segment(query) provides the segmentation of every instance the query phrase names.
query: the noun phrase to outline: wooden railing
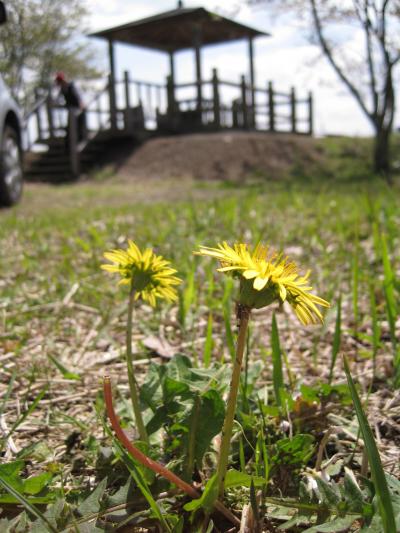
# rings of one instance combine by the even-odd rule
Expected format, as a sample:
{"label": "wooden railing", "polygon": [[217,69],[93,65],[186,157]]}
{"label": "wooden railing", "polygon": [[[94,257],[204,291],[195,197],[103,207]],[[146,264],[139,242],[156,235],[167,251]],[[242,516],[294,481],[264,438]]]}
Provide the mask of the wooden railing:
{"label": "wooden railing", "polygon": [[[63,106],[54,101],[49,93],[37,94],[36,104],[24,115],[24,149],[30,151],[36,145],[47,144],[58,138],[65,138],[68,131],[68,150],[71,172],[78,177],[80,170],[80,164],[81,154],[90,140],[103,130],[110,130],[111,114],[109,102],[109,84],[97,91],[85,106],[84,110],[68,110]],[[87,129],[85,137],[80,140],[79,123],[80,116],[85,112]]]}
{"label": "wooden railing", "polygon": [[[226,128],[251,129],[274,132],[287,132],[312,135],[313,131],[313,101],[311,92],[304,98],[298,98],[294,87],[288,93],[276,91],[271,81],[264,89],[257,87],[252,87],[243,75],[238,83],[219,79],[217,72],[214,68],[212,79],[202,82],[202,94],[209,94],[209,98],[202,98],[201,103],[197,97],[189,98],[179,98],[179,92],[190,90],[197,93],[197,83],[172,84],[171,78],[167,79],[168,105],[170,113],[174,110],[179,114],[190,101],[193,109],[197,109],[202,118],[202,124],[210,128],[213,127],[217,129]],[[230,92],[230,100],[228,96]]]}
{"label": "wooden railing", "polygon": [[88,128],[87,136],[80,140],[78,123],[82,111],[73,111],[67,112],[65,108],[53,102],[49,94],[37,95],[36,103],[25,117],[25,145],[28,150],[36,143],[48,143],[54,139],[68,135],[70,166],[73,173],[79,175],[81,154],[91,139],[102,131],[107,131],[112,134],[119,131],[131,136],[144,131],[154,130],[160,133],[171,133],[233,129],[285,132],[311,135],[313,131],[313,100],[310,92],[305,98],[298,98],[294,87],[288,93],[276,91],[271,81],[263,88],[252,86],[243,75],[237,83],[220,79],[215,68],[211,79],[198,82],[175,84],[169,76],[165,84],[151,83],[136,79],[131,79],[129,73],[125,72],[122,79],[114,81],[109,77],[104,87],[97,91],[85,107],[86,121]]}

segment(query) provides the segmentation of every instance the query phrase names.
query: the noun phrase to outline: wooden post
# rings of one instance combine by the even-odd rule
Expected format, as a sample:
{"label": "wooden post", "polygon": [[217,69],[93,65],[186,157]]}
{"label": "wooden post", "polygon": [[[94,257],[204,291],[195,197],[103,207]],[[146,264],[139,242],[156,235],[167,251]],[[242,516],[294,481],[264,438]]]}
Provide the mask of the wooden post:
{"label": "wooden post", "polygon": [[98,97],[96,103],[96,112],[98,119],[98,129],[102,130],[103,129],[102,118],[102,113],[101,106],[100,97]]}
{"label": "wooden post", "polygon": [[169,53],[170,69],[170,74],[172,81],[172,82],[175,87],[175,69],[174,54],[171,50]]}
{"label": "wooden post", "polygon": [[54,136],[54,125],[52,108],[52,104],[50,95],[49,95],[46,100],[46,109],[48,124],[48,128],[49,138],[53,138]]}
{"label": "wooden post", "polygon": [[[41,118],[40,107],[38,107],[35,112],[37,121],[38,137],[38,139],[43,139],[43,131]],[[36,90],[35,88],[35,99],[37,102],[40,98],[40,93],[37,88]]]}
{"label": "wooden post", "polygon": [[308,101],[308,109],[309,113],[308,120],[309,125],[308,132],[309,135],[313,135],[314,126],[313,124],[314,120],[313,105],[313,97],[312,92],[309,92]]}
{"label": "wooden post", "polygon": [[195,28],[194,43],[196,64],[196,72],[197,94],[197,109],[201,111],[202,107],[202,79],[201,56],[201,39],[200,28]]}
{"label": "wooden post", "polygon": [[256,110],[255,107],[256,102],[255,93],[255,80],[254,57],[254,53],[253,38],[250,36],[248,41],[249,47],[249,61],[250,79],[251,91],[250,89],[251,97],[251,105],[250,122],[252,127],[255,127]]}
{"label": "wooden post", "polygon": [[236,98],[232,103],[232,124],[233,128],[238,128],[239,124],[238,119],[238,104]]}
{"label": "wooden post", "polygon": [[175,109],[174,88],[173,82],[171,76],[167,76],[167,80],[166,84],[167,90],[167,111],[168,115],[172,115],[174,113]]}
{"label": "wooden post", "polygon": [[248,129],[249,125],[248,116],[247,95],[247,91],[246,80],[244,75],[242,75],[241,78],[241,96],[242,118],[242,126],[244,129]]}
{"label": "wooden post", "polygon": [[213,106],[214,122],[214,126],[219,130],[221,123],[220,106],[219,83],[217,71],[214,67],[212,76],[213,96]]}
{"label": "wooden post", "polygon": [[273,85],[271,81],[268,84],[268,97],[269,119],[269,130],[272,132],[276,131],[275,130],[275,113],[274,98],[274,94]]}
{"label": "wooden post", "polygon": [[124,71],[124,79],[125,99],[125,105],[126,109],[130,109],[131,108],[130,97],[130,76],[128,71]]}
{"label": "wooden post", "polygon": [[110,39],[108,43],[109,47],[109,54],[110,72],[108,82],[109,80],[109,89],[110,111],[110,118],[111,128],[115,130],[117,126],[116,113],[116,105],[115,82],[116,78],[115,77],[115,65],[114,48],[113,41]]}
{"label": "wooden post", "polygon": [[290,95],[291,115],[291,129],[292,133],[296,133],[297,126],[296,107],[296,99],[295,88],[293,87],[292,86]]}
{"label": "wooden post", "polygon": [[78,146],[78,122],[77,111],[72,108],[69,110],[68,119],[69,122],[68,127],[68,144],[70,159],[70,165],[72,173],[74,178],[78,178],[80,173],[79,157]]}

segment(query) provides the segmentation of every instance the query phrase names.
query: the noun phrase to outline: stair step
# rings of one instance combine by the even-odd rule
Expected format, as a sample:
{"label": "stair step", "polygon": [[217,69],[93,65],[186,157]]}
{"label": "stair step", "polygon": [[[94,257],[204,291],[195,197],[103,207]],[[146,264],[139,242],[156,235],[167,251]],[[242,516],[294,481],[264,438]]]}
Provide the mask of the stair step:
{"label": "stair step", "polygon": [[[27,180],[53,182],[55,183],[77,179],[71,174],[69,154],[66,150],[66,141],[65,137],[57,137],[55,138],[42,140],[41,144],[47,145],[47,150],[42,152],[27,152],[25,159],[25,172]],[[131,140],[133,145],[132,137],[123,132],[114,132],[103,130],[88,140],[80,155],[81,169],[82,173],[88,172],[104,159],[108,159],[114,149]]]}
{"label": "stair step", "polygon": [[70,173],[71,171],[69,166],[56,167],[52,167],[48,166],[49,167],[40,167],[30,168],[25,171],[26,176],[27,175],[31,175],[50,174],[61,174]]}

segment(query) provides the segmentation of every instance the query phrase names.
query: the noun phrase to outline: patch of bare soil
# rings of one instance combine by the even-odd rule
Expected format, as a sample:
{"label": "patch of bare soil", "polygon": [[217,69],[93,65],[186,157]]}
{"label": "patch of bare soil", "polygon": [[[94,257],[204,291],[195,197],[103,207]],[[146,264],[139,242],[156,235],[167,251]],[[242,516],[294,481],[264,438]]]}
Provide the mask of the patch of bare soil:
{"label": "patch of bare soil", "polygon": [[219,180],[240,181],[249,176],[258,174],[269,179],[280,179],[294,173],[302,173],[311,166],[320,165],[322,161],[322,155],[314,139],[309,137],[284,134],[275,134],[255,132],[224,132],[226,133],[197,134],[165,137],[150,139],[135,151],[120,167],[118,173],[122,177],[131,179],[166,178],[188,178],[200,180]]}

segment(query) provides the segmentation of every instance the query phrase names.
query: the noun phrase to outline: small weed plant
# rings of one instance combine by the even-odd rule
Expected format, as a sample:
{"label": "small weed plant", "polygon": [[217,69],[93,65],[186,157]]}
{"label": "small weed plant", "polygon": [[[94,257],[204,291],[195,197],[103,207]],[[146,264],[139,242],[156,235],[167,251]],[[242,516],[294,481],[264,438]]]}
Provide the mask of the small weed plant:
{"label": "small weed plant", "polygon": [[[206,227],[215,214],[217,202],[208,205],[208,218],[188,205],[192,227],[181,227],[175,213],[167,211],[177,235],[190,234],[182,252],[170,245],[164,247],[174,261],[167,260],[151,247],[142,248],[129,239],[127,248],[116,248],[104,254],[103,270],[119,276],[120,291],[108,283],[103,296],[107,304],[91,338],[109,321],[117,325],[124,347],[118,352],[116,371],[106,373],[94,402],[96,437],[90,433],[86,420],[63,413],[78,428],[65,446],[76,449],[77,435],[87,435],[81,446],[85,450],[87,473],[78,465],[46,460],[43,470],[29,473],[32,458],[49,457],[50,451],[32,444],[18,450],[13,439],[48,396],[48,384],[29,385],[26,400],[11,426],[6,426],[4,413],[19,375],[12,373],[0,404],[2,463],[0,467],[0,530],[14,532],[165,531],[170,533],[255,532],[333,532],[349,531],[395,533],[400,530],[400,482],[394,473],[388,473],[378,448],[382,437],[375,421],[372,428],[366,415],[382,373],[379,358],[385,343],[390,391],[399,391],[400,359],[398,332],[398,264],[395,251],[399,239],[395,228],[400,212],[380,207],[368,197],[361,197],[366,220],[335,221],[336,249],[329,258],[323,249],[328,237],[317,230],[325,216],[337,206],[325,201],[312,224],[310,249],[315,251],[314,271],[329,271],[335,252],[342,258],[350,257],[348,270],[335,269],[336,277],[326,289],[326,300],[314,294],[309,273],[302,274],[295,261],[260,244],[244,245],[246,230],[242,228],[240,242],[231,245],[224,241],[213,248],[198,243],[211,241]],[[249,200],[226,202],[217,209],[228,228],[240,228],[239,205],[253,222],[256,217],[254,196]],[[149,324],[154,333],[164,323],[163,340],[150,346],[160,359],[145,358],[135,342],[139,325]],[[325,339],[325,374],[311,381],[304,379],[290,354],[306,358],[303,367],[316,375],[320,341]],[[80,383],[84,375],[51,354],[50,363],[62,377],[60,383]],[[358,360],[370,361],[371,374],[367,389],[354,371]],[[93,261],[91,272],[99,271],[99,264],[81,235],[74,244],[83,248],[87,261]],[[363,266],[364,254],[372,254],[376,276],[367,276]],[[101,230],[92,230],[93,247],[104,249],[105,240]],[[247,232],[256,243],[266,228],[255,223]],[[345,343],[351,338],[355,348],[346,355]],[[88,283],[93,293],[93,279],[81,277],[80,283]],[[300,197],[293,197],[294,207],[299,210]],[[368,307],[368,328],[362,317]],[[210,258],[218,262],[216,274]],[[364,236],[366,224],[372,234]]]}

